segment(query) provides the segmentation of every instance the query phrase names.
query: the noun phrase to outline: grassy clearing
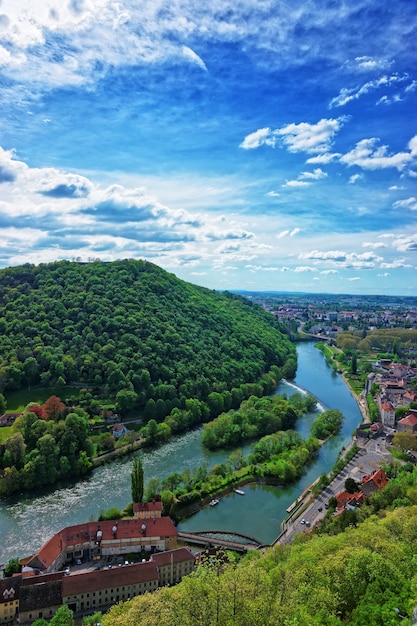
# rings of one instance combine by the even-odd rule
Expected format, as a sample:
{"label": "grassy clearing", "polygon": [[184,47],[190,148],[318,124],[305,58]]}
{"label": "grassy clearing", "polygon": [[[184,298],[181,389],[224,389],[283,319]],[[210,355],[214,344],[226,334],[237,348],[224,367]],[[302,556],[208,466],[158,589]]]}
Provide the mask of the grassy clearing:
{"label": "grassy clearing", "polygon": [[4,444],[8,438],[14,434],[14,426],[6,426],[0,428],[0,444]]}
{"label": "grassy clearing", "polygon": [[70,396],[74,397],[78,397],[81,389],[69,386],[64,388],[38,387],[30,388],[32,389],[9,392],[4,393],[7,403],[7,412],[14,412],[23,411],[29,402],[34,402],[42,405],[50,396],[55,395],[63,399]]}

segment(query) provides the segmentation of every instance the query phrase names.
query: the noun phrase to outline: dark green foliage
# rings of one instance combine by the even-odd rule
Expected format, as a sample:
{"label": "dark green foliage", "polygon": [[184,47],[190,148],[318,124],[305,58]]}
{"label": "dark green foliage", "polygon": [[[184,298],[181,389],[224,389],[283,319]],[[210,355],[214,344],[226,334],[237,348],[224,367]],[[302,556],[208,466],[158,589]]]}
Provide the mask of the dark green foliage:
{"label": "dark green foliage", "polygon": [[320,439],[325,439],[330,436],[336,434],[340,430],[343,420],[343,416],[341,412],[336,410],[327,410],[320,414],[320,415],[311,426],[311,435]]}
{"label": "dark green foliage", "polygon": [[[259,398],[253,395],[243,402],[238,410],[231,410],[221,415],[209,423],[205,424],[202,439],[203,444],[210,449],[222,447],[233,446],[248,439],[257,438],[280,431],[294,428],[296,421],[299,416],[315,407],[317,401],[311,396],[304,396],[298,394],[288,397],[281,395],[277,395]],[[209,394],[218,396],[221,394]],[[220,402],[216,397],[219,406]]]}
{"label": "dark green foliage", "polygon": [[14,575],[15,573],[19,573],[22,569],[18,558],[13,558],[8,561],[8,562],[4,569],[4,576],[6,577],[10,577]]}
{"label": "dark green foliage", "polygon": [[352,494],[356,492],[360,491],[360,484],[356,483],[356,482],[353,478],[349,477],[345,480],[345,489],[347,492]]}
{"label": "dark green foliage", "polygon": [[[11,268],[0,270],[0,315],[4,330],[0,336],[0,391],[26,388],[31,385],[82,382],[94,385],[101,381],[106,384],[106,392],[114,398],[119,391],[118,403],[122,411],[129,411],[135,403],[143,407],[150,398],[163,401],[194,397],[205,401],[212,392],[222,393],[249,381],[256,381],[273,366],[285,369],[285,376],[294,375],[296,364],[295,349],[280,328],[273,316],[238,296],[219,293],[184,282],[154,265],[144,261],[127,260],[109,263],[91,263],[85,264],[65,262]],[[159,418],[167,408],[160,405],[150,417]]]}
{"label": "dark green foliage", "polygon": [[144,474],[142,462],[141,458],[138,455],[133,462],[133,466],[131,476],[131,485],[132,501],[135,503],[141,503],[143,499],[144,485]]}
{"label": "dark green foliage", "polygon": [[[15,422],[16,433],[6,441],[3,456],[0,452],[0,466],[4,470],[0,477],[0,494],[10,494],[21,489],[30,489],[56,482],[60,478],[84,476],[92,467],[91,460],[93,449],[90,438],[90,428],[87,414],[81,409],[77,409],[58,421],[51,420],[46,421],[30,411],[24,412]],[[64,416],[61,411],[58,415]],[[59,397],[55,400],[60,402]]]}

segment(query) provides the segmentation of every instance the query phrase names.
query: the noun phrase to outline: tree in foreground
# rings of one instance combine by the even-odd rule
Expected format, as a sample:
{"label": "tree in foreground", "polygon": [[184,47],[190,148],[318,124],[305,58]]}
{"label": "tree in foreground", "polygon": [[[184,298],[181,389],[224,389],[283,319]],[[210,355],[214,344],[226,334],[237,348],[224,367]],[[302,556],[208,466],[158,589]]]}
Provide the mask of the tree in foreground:
{"label": "tree in foreground", "polygon": [[144,475],[142,461],[139,456],[134,459],[132,472],[131,475],[131,485],[132,501],[135,503],[140,503],[143,501],[144,483]]}

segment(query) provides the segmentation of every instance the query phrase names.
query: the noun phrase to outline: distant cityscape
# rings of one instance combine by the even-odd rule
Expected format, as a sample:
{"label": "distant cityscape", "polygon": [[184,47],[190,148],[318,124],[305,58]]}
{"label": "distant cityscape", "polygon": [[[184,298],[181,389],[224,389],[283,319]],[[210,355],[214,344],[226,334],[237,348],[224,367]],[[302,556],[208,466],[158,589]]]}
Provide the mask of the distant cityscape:
{"label": "distant cityscape", "polygon": [[350,330],[371,330],[389,328],[417,329],[417,297],[387,296],[373,296],[272,292],[259,292],[237,291],[236,293],[260,305],[265,309],[273,313],[289,330],[295,332],[298,328],[313,334],[324,334],[328,336],[335,336],[338,332]]}

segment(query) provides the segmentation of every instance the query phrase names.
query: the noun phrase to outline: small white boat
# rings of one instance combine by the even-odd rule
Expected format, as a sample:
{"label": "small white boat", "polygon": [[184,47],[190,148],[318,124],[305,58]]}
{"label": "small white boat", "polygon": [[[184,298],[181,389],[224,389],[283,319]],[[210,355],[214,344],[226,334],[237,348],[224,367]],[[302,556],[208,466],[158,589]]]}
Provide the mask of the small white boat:
{"label": "small white boat", "polygon": [[214,506],[218,504],[219,502],[219,500],[218,499],[214,499],[210,501],[209,505],[213,507]]}
{"label": "small white boat", "polygon": [[236,489],[234,490],[236,494],[241,495],[245,495],[245,492],[243,490],[239,489]]}

